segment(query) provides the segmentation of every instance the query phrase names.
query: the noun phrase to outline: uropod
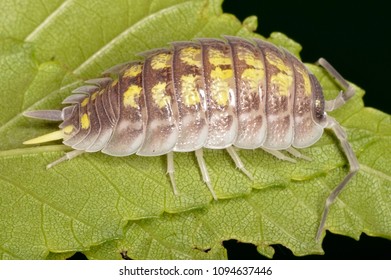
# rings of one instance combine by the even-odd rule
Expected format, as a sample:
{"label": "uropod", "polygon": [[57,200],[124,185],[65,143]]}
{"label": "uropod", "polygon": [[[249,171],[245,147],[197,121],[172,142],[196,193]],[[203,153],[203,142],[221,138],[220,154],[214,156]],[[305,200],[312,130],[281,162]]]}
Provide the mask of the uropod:
{"label": "uropod", "polygon": [[350,166],[348,174],[327,198],[316,236],[317,241],[321,237],[330,206],[359,168],[357,159],[340,124],[326,113],[339,107],[354,95],[354,88],[323,58],[317,61],[343,89],[335,99],[325,101],[320,83],[301,61],[287,51],[263,40],[224,36],[223,40],[208,38],[172,43],[170,48],[156,49],[142,53],[143,60],[125,63],[106,70],[101,78],[86,81],[84,85],[76,89],[63,102],[66,106],[61,110],[48,110],[28,111],[23,114],[28,117],[61,122],[59,130],[24,142],[24,144],[37,144],[62,139],[64,144],[75,149],[46,167],[50,168],[63,161],[71,159],[86,152],[100,152],[113,156],[126,156],[134,154],[141,156],[154,156],[167,155],[167,169],[174,192],[178,196],[174,175],[174,152],[195,152],[201,175],[213,198],[217,200],[203,156],[203,149],[226,149],[236,166],[252,180],[252,175],[245,167],[235,149],[255,149],[260,148],[282,160],[295,161],[280,151],[284,150],[296,157],[311,160],[296,150],[311,146],[321,137],[325,128],[332,130],[339,141]]}

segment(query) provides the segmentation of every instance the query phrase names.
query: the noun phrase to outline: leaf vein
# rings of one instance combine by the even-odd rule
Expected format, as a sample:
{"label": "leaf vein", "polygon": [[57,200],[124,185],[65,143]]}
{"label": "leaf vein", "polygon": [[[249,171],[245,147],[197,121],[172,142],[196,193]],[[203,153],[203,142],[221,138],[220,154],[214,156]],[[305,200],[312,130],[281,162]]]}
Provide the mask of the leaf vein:
{"label": "leaf vein", "polygon": [[148,252],[147,255],[150,260],[154,257],[152,251],[152,246],[154,242],[168,249],[171,259],[175,259],[174,258],[173,252],[175,251],[183,255],[184,255],[190,259],[192,256],[180,250],[173,249],[173,247],[171,243],[163,238],[158,238],[158,234],[157,236],[154,231],[149,230],[145,227],[142,226],[142,223],[136,222],[141,229],[149,235],[150,240],[148,248]]}
{"label": "leaf vein", "polygon": [[96,59],[96,58],[109,51],[111,47],[115,46],[117,42],[121,40],[122,38],[127,36],[132,31],[136,29],[141,25],[148,22],[150,19],[156,17],[156,15],[163,14],[170,11],[178,8],[178,6],[182,6],[187,5],[187,4],[193,2],[190,0],[185,2],[168,7],[151,14],[143,18],[126,29],[115,37],[110,41],[102,46],[101,48],[96,51],[87,59],[74,70],[75,75],[81,75],[81,74],[85,67],[86,67]]}
{"label": "leaf vein", "polygon": [[44,205],[45,204],[41,203],[41,229],[43,238],[45,243],[45,247],[48,248],[48,244],[47,240],[48,241],[45,233],[44,222],[45,218],[44,220]]}
{"label": "leaf vein", "polygon": [[391,182],[391,176],[388,175],[381,171],[377,170],[374,169],[364,164],[360,164],[360,171],[362,171],[367,173],[371,175],[374,175],[383,179],[387,181]]}
{"label": "leaf vein", "polygon": [[[3,125],[0,128],[0,133],[1,133],[9,126],[10,126],[15,123],[18,119],[18,118],[22,116],[23,112],[17,113],[14,117],[9,120]],[[61,91],[72,87],[75,86],[80,83],[80,81],[76,81],[76,82],[71,83],[62,87],[59,89],[54,91],[47,95],[47,97],[56,94]],[[44,103],[46,99],[46,98],[39,100],[26,109],[25,111],[29,111],[29,110],[34,108],[35,106],[39,106],[39,104]]]}
{"label": "leaf vein", "polygon": [[63,209],[57,207],[57,206],[49,204],[43,199],[32,192],[26,188],[9,180],[5,177],[1,175],[0,174],[0,179],[1,179],[11,185],[12,185],[23,192],[27,195],[28,195],[38,202],[48,206],[49,207],[60,213],[73,219],[77,220],[86,225],[92,228],[96,228],[96,226],[90,224],[89,222],[81,220],[81,219],[68,212]]}
{"label": "leaf vein", "polygon": [[[7,254],[8,254],[18,260],[20,260],[24,258],[22,257],[17,255],[12,252],[11,252],[3,247],[4,246],[0,245],[0,250]],[[4,258],[5,257],[1,258],[4,259]]]}
{"label": "leaf vein", "polygon": [[26,36],[25,41],[33,41],[44,28],[50,24],[50,22],[63,12],[63,11],[66,7],[72,0],[65,0],[62,4],[57,7],[57,9],[56,9],[43,20],[30,34]]}
{"label": "leaf vein", "polygon": [[[85,157],[91,166],[107,181],[117,194],[119,198],[123,198],[123,199],[147,212],[150,210],[143,207],[142,206],[144,205],[137,205],[132,201],[122,194],[118,187],[106,174],[95,165],[92,161],[87,158],[89,157]],[[120,213],[120,212],[118,207],[116,204],[116,209],[118,213],[119,215]],[[118,201],[117,204],[119,203],[119,199],[116,201]]]}

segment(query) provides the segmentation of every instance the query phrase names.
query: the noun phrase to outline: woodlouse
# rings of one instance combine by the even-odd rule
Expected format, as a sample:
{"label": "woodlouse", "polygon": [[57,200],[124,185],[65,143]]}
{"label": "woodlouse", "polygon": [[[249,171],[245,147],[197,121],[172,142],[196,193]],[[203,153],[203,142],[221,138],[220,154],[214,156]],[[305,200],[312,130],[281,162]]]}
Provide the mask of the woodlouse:
{"label": "woodlouse", "polygon": [[[260,39],[247,40],[239,37],[225,36],[225,40],[217,39],[199,39],[195,41],[175,42],[170,49],[158,49],[143,53],[144,59],[116,66],[104,72],[105,77],[86,81],[87,85],[77,88],[62,104],[72,104],[60,110],[25,111],[24,116],[62,122],[58,131],[24,142],[26,144],[34,144],[63,139],[63,143],[75,149],[49,165],[48,168],[86,152],[101,152],[114,156],[127,156],[135,153],[141,156],[155,156],[167,154],[167,167],[174,193],[177,194],[174,176],[173,152],[195,152],[202,176],[212,195],[216,199],[202,154],[202,148],[217,149],[226,149],[238,168],[251,179],[251,173],[247,171],[234,148],[251,149],[261,148],[280,159],[295,162],[292,158],[286,156],[279,150],[286,150],[294,156],[310,160],[294,148],[304,148],[312,145],[322,136],[324,128],[331,129],[339,140],[350,165],[349,173],[330,195],[326,202],[316,237],[318,241],[322,233],[330,206],[351,178],[358,171],[359,164],[342,128],[336,120],[325,113],[339,107],[354,95],[354,90],[326,60],[320,58],[318,62],[344,89],[334,100],[325,101],[320,84],[303,63],[287,51]],[[108,77],[115,74],[116,78]]]}

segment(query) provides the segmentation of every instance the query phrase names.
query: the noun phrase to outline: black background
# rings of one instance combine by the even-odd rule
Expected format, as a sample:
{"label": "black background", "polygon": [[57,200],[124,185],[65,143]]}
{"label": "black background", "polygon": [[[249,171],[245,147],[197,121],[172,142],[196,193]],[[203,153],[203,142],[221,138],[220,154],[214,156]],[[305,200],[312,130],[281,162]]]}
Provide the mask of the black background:
{"label": "black background", "polygon": [[[324,1],[296,0],[290,1],[278,0],[225,0],[223,7],[224,11],[236,15],[241,21],[251,15],[256,15],[259,21],[257,32],[266,37],[272,32],[277,31],[282,32],[302,45],[301,59],[305,62],[314,62],[320,57],[324,57],[348,80],[363,88],[366,92],[364,99],[365,105],[390,113],[391,102],[390,81],[391,83],[390,58],[390,10],[386,5],[387,1],[336,1],[332,0]],[[304,259],[391,259],[391,241],[385,239],[372,237],[362,234],[359,242],[348,237],[336,235],[328,232],[322,244],[326,255],[300,257]],[[234,239],[223,243],[227,249],[229,259],[266,259],[262,255],[258,254],[254,245],[239,243]],[[290,250],[280,245],[273,245],[276,252],[273,259],[295,259]],[[79,259],[85,257],[81,254],[77,254],[71,259]]]}
{"label": "black background", "polygon": [[[390,39],[391,31],[390,11],[385,2],[375,1],[348,1],[338,0],[318,1],[246,0],[225,0],[223,7],[224,11],[236,15],[240,20],[244,20],[247,16],[254,15],[258,16],[258,26],[257,33],[267,37],[276,30],[283,33],[302,45],[301,59],[305,62],[314,62],[320,57],[324,57],[348,80],[354,83],[366,91],[364,98],[365,105],[390,113],[391,102]],[[305,256],[304,259],[391,259],[391,241],[386,239],[370,237],[363,233],[359,242],[350,238],[333,234],[328,231],[323,244],[325,255],[321,256]],[[254,245],[238,243],[235,239],[224,243],[230,259],[260,259],[265,258],[256,252]],[[295,259],[290,250],[280,245],[275,245],[275,254],[274,259]]]}

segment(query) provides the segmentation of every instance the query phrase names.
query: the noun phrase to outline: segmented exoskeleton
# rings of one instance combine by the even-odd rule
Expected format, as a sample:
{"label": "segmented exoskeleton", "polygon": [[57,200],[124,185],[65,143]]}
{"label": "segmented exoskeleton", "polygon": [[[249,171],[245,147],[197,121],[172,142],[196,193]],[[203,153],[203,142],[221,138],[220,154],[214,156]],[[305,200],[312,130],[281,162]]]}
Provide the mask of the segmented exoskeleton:
{"label": "segmented exoskeleton", "polygon": [[[167,168],[175,195],[177,193],[174,177],[173,152],[195,152],[202,176],[212,195],[216,199],[202,154],[202,148],[226,149],[238,168],[251,179],[251,172],[247,171],[234,148],[249,149],[261,148],[279,158],[295,162],[292,158],[286,156],[279,150],[286,150],[294,156],[310,160],[293,148],[307,148],[320,138],[325,127],[333,130],[339,140],[350,165],[349,173],[328,198],[317,234],[317,240],[321,236],[330,205],[358,169],[358,162],[343,130],[336,120],[324,113],[339,107],[355,94],[353,89],[323,58],[318,61],[345,90],[336,99],[325,102],[319,82],[299,60],[287,51],[262,40],[254,39],[250,41],[242,38],[226,36],[225,40],[215,39],[199,39],[195,41],[175,42],[170,49],[158,49],[143,53],[144,60],[119,65],[104,72],[107,77],[86,81],[87,85],[78,88],[62,102],[71,105],[59,110],[29,111],[24,116],[62,122],[58,131],[24,142],[28,145],[62,139],[64,144],[74,149],[48,167],[86,152],[101,152],[114,156],[127,156],[133,154],[144,156],[156,156],[167,154]],[[108,77],[116,74],[116,78]]]}

